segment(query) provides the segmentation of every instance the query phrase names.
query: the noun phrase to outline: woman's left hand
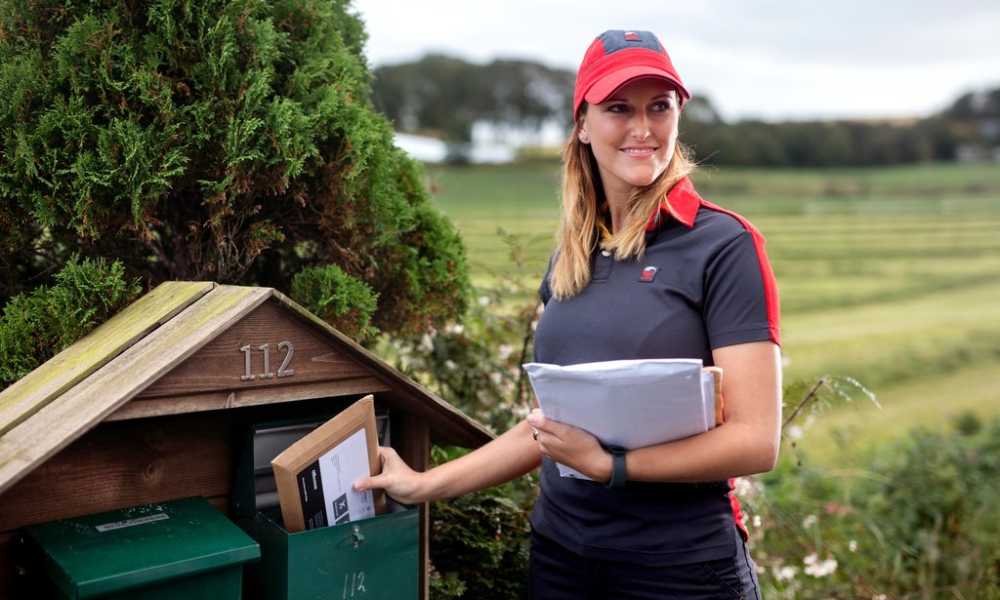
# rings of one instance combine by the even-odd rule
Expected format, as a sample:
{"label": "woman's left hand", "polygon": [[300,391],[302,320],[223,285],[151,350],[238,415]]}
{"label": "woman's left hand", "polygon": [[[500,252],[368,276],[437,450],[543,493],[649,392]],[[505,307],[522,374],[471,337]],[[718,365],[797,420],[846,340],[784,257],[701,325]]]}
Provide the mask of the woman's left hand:
{"label": "woman's left hand", "polygon": [[597,481],[605,482],[610,479],[612,466],[611,454],[602,447],[597,438],[588,432],[573,426],[546,418],[539,409],[533,409],[527,418],[529,425],[538,432],[537,440],[541,453],[558,462],[573,468]]}

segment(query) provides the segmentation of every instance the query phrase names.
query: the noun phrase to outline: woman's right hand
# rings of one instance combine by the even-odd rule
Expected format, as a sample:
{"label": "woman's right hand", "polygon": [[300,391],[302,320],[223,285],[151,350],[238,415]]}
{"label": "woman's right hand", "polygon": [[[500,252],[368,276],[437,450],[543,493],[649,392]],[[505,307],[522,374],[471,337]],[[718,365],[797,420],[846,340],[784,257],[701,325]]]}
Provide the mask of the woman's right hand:
{"label": "woman's right hand", "polygon": [[427,494],[424,490],[425,474],[412,470],[402,459],[393,448],[379,446],[379,454],[382,470],[380,474],[363,478],[354,483],[354,488],[357,492],[372,489],[384,489],[389,496],[396,501],[405,504],[418,504],[428,500]]}

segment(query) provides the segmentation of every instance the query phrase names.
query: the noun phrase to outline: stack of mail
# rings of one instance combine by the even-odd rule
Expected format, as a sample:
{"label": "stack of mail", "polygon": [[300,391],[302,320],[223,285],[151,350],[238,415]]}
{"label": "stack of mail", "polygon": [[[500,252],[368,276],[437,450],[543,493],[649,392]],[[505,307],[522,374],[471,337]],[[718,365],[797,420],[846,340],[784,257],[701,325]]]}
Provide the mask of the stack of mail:
{"label": "stack of mail", "polygon": [[[701,359],[644,359],[596,362],[562,366],[540,363],[528,363],[523,366],[528,374],[543,413],[546,418],[572,425],[590,432],[605,445],[633,449],[692,436],[709,430],[716,425],[715,377],[704,369]],[[560,475],[588,479],[585,475],[559,463]]]}

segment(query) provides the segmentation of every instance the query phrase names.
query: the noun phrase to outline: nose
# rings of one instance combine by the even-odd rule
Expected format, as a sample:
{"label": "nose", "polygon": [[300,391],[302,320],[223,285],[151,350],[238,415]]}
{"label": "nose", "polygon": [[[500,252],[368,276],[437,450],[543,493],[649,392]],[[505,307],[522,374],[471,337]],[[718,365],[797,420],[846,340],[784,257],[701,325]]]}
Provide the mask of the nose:
{"label": "nose", "polygon": [[640,142],[644,141],[649,137],[651,133],[648,118],[644,111],[638,111],[631,123],[631,134],[633,138]]}

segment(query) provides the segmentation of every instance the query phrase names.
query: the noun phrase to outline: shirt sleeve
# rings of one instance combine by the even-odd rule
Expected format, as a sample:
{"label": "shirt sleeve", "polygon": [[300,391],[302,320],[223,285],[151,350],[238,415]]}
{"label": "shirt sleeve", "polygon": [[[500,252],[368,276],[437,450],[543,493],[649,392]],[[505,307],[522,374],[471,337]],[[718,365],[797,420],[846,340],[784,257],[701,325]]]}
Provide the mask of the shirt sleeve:
{"label": "shirt sleeve", "polygon": [[721,248],[708,264],[705,275],[704,315],[709,342],[712,349],[735,344],[769,340],[780,346],[779,319],[779,303],[776,285],[770,263],[764,249],[764,240],[760,233],[752,230],[745,230]]}

